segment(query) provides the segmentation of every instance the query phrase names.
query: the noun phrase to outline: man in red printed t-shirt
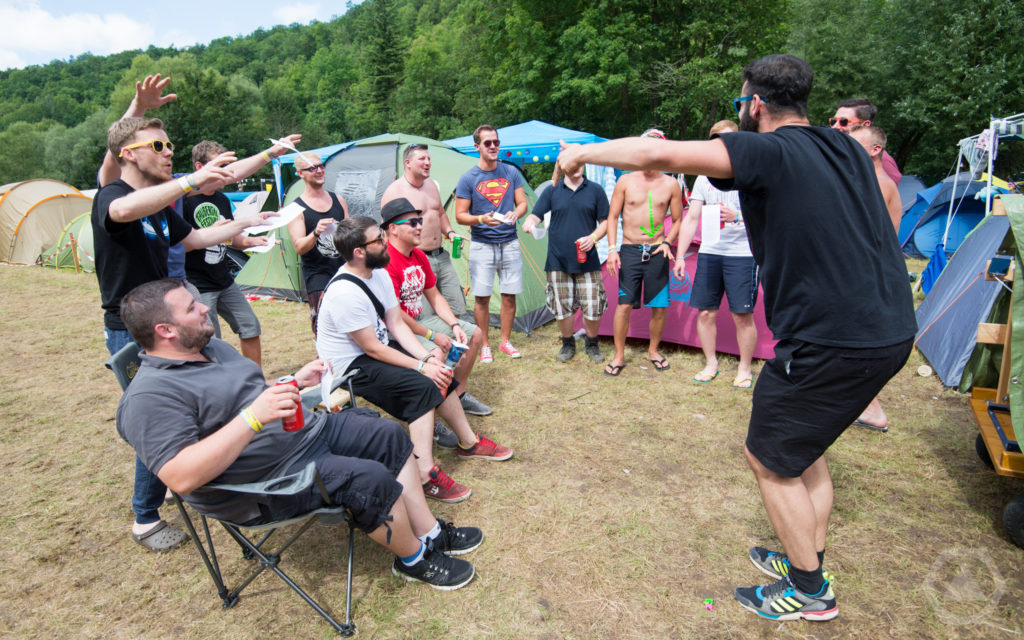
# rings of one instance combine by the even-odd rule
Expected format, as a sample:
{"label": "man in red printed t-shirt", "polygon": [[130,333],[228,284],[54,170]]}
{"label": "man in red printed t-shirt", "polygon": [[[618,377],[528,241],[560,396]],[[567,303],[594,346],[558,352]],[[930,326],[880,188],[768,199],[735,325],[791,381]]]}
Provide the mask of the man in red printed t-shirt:
{"label": "man in red printed t-shirt", "polygon": [[[445,357],[453,339],[469,346],[454,370],[454,377],[458,384],[456,391],[466,412],[478,415],[490,415],[491,409],[466,392],[466,384],[482,343],[482,332],[477,331],[476,325],[458,319],[436,286],[437,281],[426,254],[416,247],[420,244],[422,224],[422,211],[418,209],[406,198],[398,198],[383,205],[381,227],[387,232],[390,261],[386,269],[393,282],[404,321],[425,348],[436,349],[440,358]],[[453,448],[456,440],[444,424],[439,421],[435,426],[435,442],[443,448]],[[430,310],[434,313],[423,313]]]}

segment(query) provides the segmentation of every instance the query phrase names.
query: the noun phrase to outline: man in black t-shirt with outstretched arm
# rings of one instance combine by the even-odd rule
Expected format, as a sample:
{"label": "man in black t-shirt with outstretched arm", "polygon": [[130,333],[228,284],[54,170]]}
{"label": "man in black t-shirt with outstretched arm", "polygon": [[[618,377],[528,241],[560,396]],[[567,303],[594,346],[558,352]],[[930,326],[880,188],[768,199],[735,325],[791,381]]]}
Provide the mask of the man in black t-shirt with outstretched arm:
{"label": "man in black t-shirt with outstretched arm", "polygon": [[758,483],[767,513],[785,551],[780,553],[754,546],[748,557],[759,570],[779,580],[771,585],[736,588],[735,596],[741,605],[766,618],[828,620],[839,614],[835,596],[821,565],[833,495],[832,482],[823,453],[907,360],[917,328],[902,255],[870,161],[856,141],[837,130],[809,126],[806,107],[814,73],[806,62],[791,55],[768,55],[744,67],[742,94],[733,101],[740,118],[740,132],[724,134],[709,141],[668,141],[634,138],[583,146],[568,144],[559,157],[556,170],[571,173],[581,164],[590,163],[634,170],[647,169],[707,175],[718,190],[739,190],[753,255],[761,269],[767,323],[778,342],[773,360],[766,362],[755,386],[745,455]]}
{"label": "man in black t-shirt with outstretched arm", "polygon": [[[173,148],[160,119],[128,117],[113,123],[108,131],[108,150],[120,168],[120,177],[99,190],[94,199],[91,220],[94,237],[97,278],[100,286],[107,346],[112,355],[132,339],[120,317],[120,301],[126,293],[140,284],[168,277],[168,246],[182,241],[188,250],[204,248],[232,238],[248,226],[259,223],[266,215],[244,222],[236,221],[202,230],[193,229],[169,206],[184,194],[194,190],[212,190],[234,181],[233,172],[222,166],[236,160],[232,152],[220,154],[200,170],[177,179],[171,179]],[[166,487],[137,459],[132,503],[136,518],[132,528],[132,538],[150,550],[161,551],[178,545],[188,537],[182,531],[173,529],[160,519],[158,510],[164,499]]]}

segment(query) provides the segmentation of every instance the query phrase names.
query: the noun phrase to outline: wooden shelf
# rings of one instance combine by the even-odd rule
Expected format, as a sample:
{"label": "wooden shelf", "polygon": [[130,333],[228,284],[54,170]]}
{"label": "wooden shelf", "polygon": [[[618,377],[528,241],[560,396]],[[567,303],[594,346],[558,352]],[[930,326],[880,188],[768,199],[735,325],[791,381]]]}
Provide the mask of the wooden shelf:
{"label": "wooden shelf", "polygon": [[[992,389],[976,387],[972,391],[971,405],[981,434],[996,472],[1001,475],[1024,479],[1024,453],[1006,451],[1003,446],[1002,441],[988,413],[988,401],[996,401],[996,391]],[[1017,440],[1008,412],[1004,419],[1000,418],[1000,424],[1008,437]]]}

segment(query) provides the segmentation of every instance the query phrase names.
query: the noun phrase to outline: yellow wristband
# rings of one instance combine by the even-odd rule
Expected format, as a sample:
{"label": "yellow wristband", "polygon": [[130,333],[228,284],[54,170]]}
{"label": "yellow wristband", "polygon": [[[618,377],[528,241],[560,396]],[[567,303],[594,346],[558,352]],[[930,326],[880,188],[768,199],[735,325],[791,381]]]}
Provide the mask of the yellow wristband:
{"label": "yellow wristband", "polygon": [[595,244],[598,240],[595,234],[591,233],[593,234],[590,234],[590,237]]}
{"label": "yellow wristband", "polygon": [[178,178],[178,184],[185,194],[189,193],[192,189],[192,187],[189,183],[187,176],[183,176]]}
{"label": "yellow wristband", "polygon": [[478,215],[477,218],[477,224],[483,224],[483,217],[482,215]]}
{"label": "yellow wristband", "polygon": [[264,426],[255,415],[250,406],[243,409],[240,414],[249,426],[254,432],[258,433],[262,430]]}
{"label": "yellow wristband", "polygon": [[272,158],[268,152],[264,150],[259,154],[261,158],[262,158],[267,162],[271,162]]}
{"label": "yellow wristband", "polygon": [[425,337],[428,340],[432,340],[434,333],[431,329],[427,328],[427,333]]}

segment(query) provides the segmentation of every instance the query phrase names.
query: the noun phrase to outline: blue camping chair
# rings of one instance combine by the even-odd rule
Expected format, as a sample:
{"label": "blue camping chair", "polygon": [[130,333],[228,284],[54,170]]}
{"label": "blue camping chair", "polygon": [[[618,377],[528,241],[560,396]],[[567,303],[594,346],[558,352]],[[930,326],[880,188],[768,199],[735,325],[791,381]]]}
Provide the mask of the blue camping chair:
{"label": "blue camping chair", "polygon": [[[310,462],[301,472],[261,482],[240,484],[209,483],[195,491],[228,491],[238,493],[264,495],[296,495],[308,490],[315,482],[328,506],[320,508],[290,519],[255,525],[244,525],[214,518],[200,513],[203,536],[199,535],[181,497],[175,492],[171,492],[187,529],[213,581],[224,608],[232,608],[238,601],[241,591],[267,569],[273,571],[294,591],[301,597],[343,637],[350,637],[356,632],[351,617],[352,578],[354,555],[354,528],[345,507],[333,504],[316,469],[315,462]],[[347,521],[349,526],[345,610],[345,623],[339,623],[279,568],[281,555],[313,525],[318,522],[325,525],[337,525]],[[208,522],[216,519],[238,544],[246,561],[257,557],[259,565],[232,590],[227,587],[217,557]],[[138,345],[132,341],[104,363],[115,375],[122,389],[126,389],[139,368]],[[270,550],[263,547],[275,531],[293,525],[302,525],[276,549]],[[347,385],[349,394],[348,406],[355,408],[355,397],[350,380],[359,370],[354,370],[334,381],[332,390]],[[320,401],[319,388],[312,388],[301,393],[303,406],[310,409]],[[254,543],[242,533],[242,529],[262,532],[262,537]]]}

